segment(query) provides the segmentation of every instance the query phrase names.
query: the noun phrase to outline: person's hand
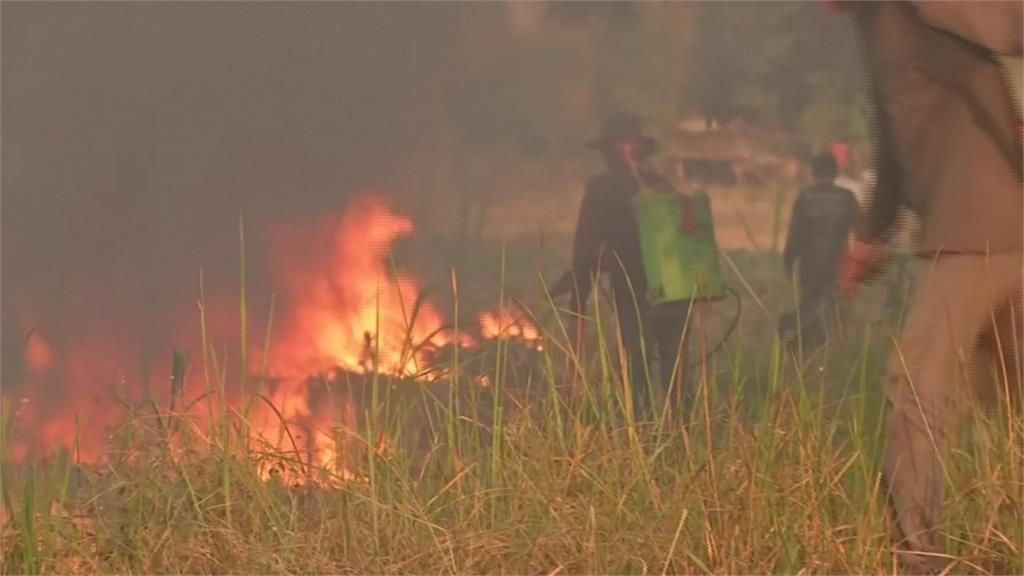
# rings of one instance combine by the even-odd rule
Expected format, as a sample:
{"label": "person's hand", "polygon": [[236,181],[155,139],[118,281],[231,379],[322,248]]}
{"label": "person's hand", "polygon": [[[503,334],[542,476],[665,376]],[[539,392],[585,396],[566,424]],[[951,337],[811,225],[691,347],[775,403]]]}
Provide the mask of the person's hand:
{"label": "person's hand", "polygon": [[576,277],[573,270],[569,270],[557,281],[553,284],[549,290],[550,296],[553,300],[558,300],[568,295],[568,310],[572,312],[577,316],[581,316],[583,307],[587,299],[585,294],[581,293],[582,289],[576,282]]}
{"label": "person's hand", "polygon": [[840,292],[848,297],[856,292],[858,285],[869,281],[883,270],[889,259],[888,250],[884,245],[855,239],[843,254],[840,263],[837,281]]}
{"label": "person's hand", "polygon": [[558,299],[566,295],[573,293],[574,289],[574,276],[571,270],[566,272],[549,288],[550,296],[554,299]]}

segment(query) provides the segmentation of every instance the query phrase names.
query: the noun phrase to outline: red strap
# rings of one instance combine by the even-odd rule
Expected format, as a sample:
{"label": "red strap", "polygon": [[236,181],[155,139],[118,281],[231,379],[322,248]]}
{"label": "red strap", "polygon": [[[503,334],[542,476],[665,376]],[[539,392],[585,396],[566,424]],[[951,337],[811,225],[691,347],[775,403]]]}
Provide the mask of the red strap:
{"label": "red strap", "polygon": [[695,227],[692,203],[689,198],[682,197],[680,199],[681,215],[681,223],[683,231],[686,235],[691,236],[695,235]]}

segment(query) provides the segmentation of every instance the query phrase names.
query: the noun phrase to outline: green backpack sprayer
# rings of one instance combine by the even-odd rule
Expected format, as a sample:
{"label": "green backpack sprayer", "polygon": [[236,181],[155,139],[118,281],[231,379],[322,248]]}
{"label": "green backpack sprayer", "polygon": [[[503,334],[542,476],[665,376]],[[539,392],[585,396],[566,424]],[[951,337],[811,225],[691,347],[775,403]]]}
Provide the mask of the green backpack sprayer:
{"label": "green backpack sprayer", "polygon": [[[686,367],[702,364],[724,346],[737,326],[741,313],[741,301],[737,293],[723,281],[719,261],[719,250],[715,236],[710,200],[703,191],[683,195],[669,186],[654,188],[644,185],[636,166],[631,164],[632,174],[640,188],[632,200],[633,216],[637,225],[647,289],[644,300],[653,307],[678,303],[712,303],[722,301],[728,293],[735,302],[735,313],[716,344],[699,359]],[[525,310],[531,309],[526,301],[509,295],[503,281],[494,279],[487,282],[488,289],[499,287],[505,296]],[[531,315],[530,320],[536,324],[541,321]]]}
{"label": "green backpack sprayer", "polygon": [[651,306],[680,301],[711,302],[723,299],[725,295],[718,258],[718,247],[715,239],[709,199],[706,194],[700,192],[688,195],[679,194],[670,189],[658,191],[645,187],[633,199],[634,214],[638,227],[642,254],[648,289],[646,296]]}
{"label": "green backpack sprayer", "polygon": [[709,303],[722,301],[728,291],[736,302],[736,312],[720,341],[697,362],[691,366],[705,361],[722,347],[731,335],[739,320],[741,303],[738,294],[724,283],[719,263],[719,250],[715,236],[709,197],[702,191],[683,195],[670,187],[654,188],[644,185],[635,165],[631,161],[630,166],[639,189],[632,202],[634,215],[637,225],[647,286],[647,302],[655,307],[676,302]]}

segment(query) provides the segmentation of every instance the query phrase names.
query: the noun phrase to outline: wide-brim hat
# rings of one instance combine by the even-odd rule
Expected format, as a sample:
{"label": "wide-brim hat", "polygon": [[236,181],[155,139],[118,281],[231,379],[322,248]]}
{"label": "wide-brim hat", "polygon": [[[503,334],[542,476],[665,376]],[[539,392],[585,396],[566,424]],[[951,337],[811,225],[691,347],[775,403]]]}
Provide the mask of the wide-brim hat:
{"label": "wide-brim hat", "polygon": [[588,148],[601,151],[612,149],[621,142],[630,141],[636,142],[639,146],[638,153],[643,157],[650,156],[658,150],[658,141],[643,132],[643,120],[638,116],[628,113],[615,113],[606,118],[599,136],[586,144]]}

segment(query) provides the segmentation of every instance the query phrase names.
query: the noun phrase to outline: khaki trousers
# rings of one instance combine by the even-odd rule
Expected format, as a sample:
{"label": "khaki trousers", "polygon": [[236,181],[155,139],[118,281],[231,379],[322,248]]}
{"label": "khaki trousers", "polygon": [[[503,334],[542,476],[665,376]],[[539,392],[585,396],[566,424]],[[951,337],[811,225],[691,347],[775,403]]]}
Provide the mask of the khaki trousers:
{"label": "khaki trousers", "polygon": [[[1018,254],[989,256],[951,253],[927,261],[920,272],[908,316],[899,341],[892,354],[885,390],[890,407],[883,468],[902,545],[912,551],[937,552],[942,550],[935,530],[941,513],[945,478],[944,461],[955,429],[970,402],[969,392],[981,381],[984,374],[1010,374],[1009,382],[1000,376],[998,390],[980,394],[983,399],[1003,398],[1009,387],[1019,387],[1017,362],[1021,337],[1022,256]],[[991,371],[993,355],[1001,361],[997,372]],[[1002,346],[995,346],[996,334]]]}

